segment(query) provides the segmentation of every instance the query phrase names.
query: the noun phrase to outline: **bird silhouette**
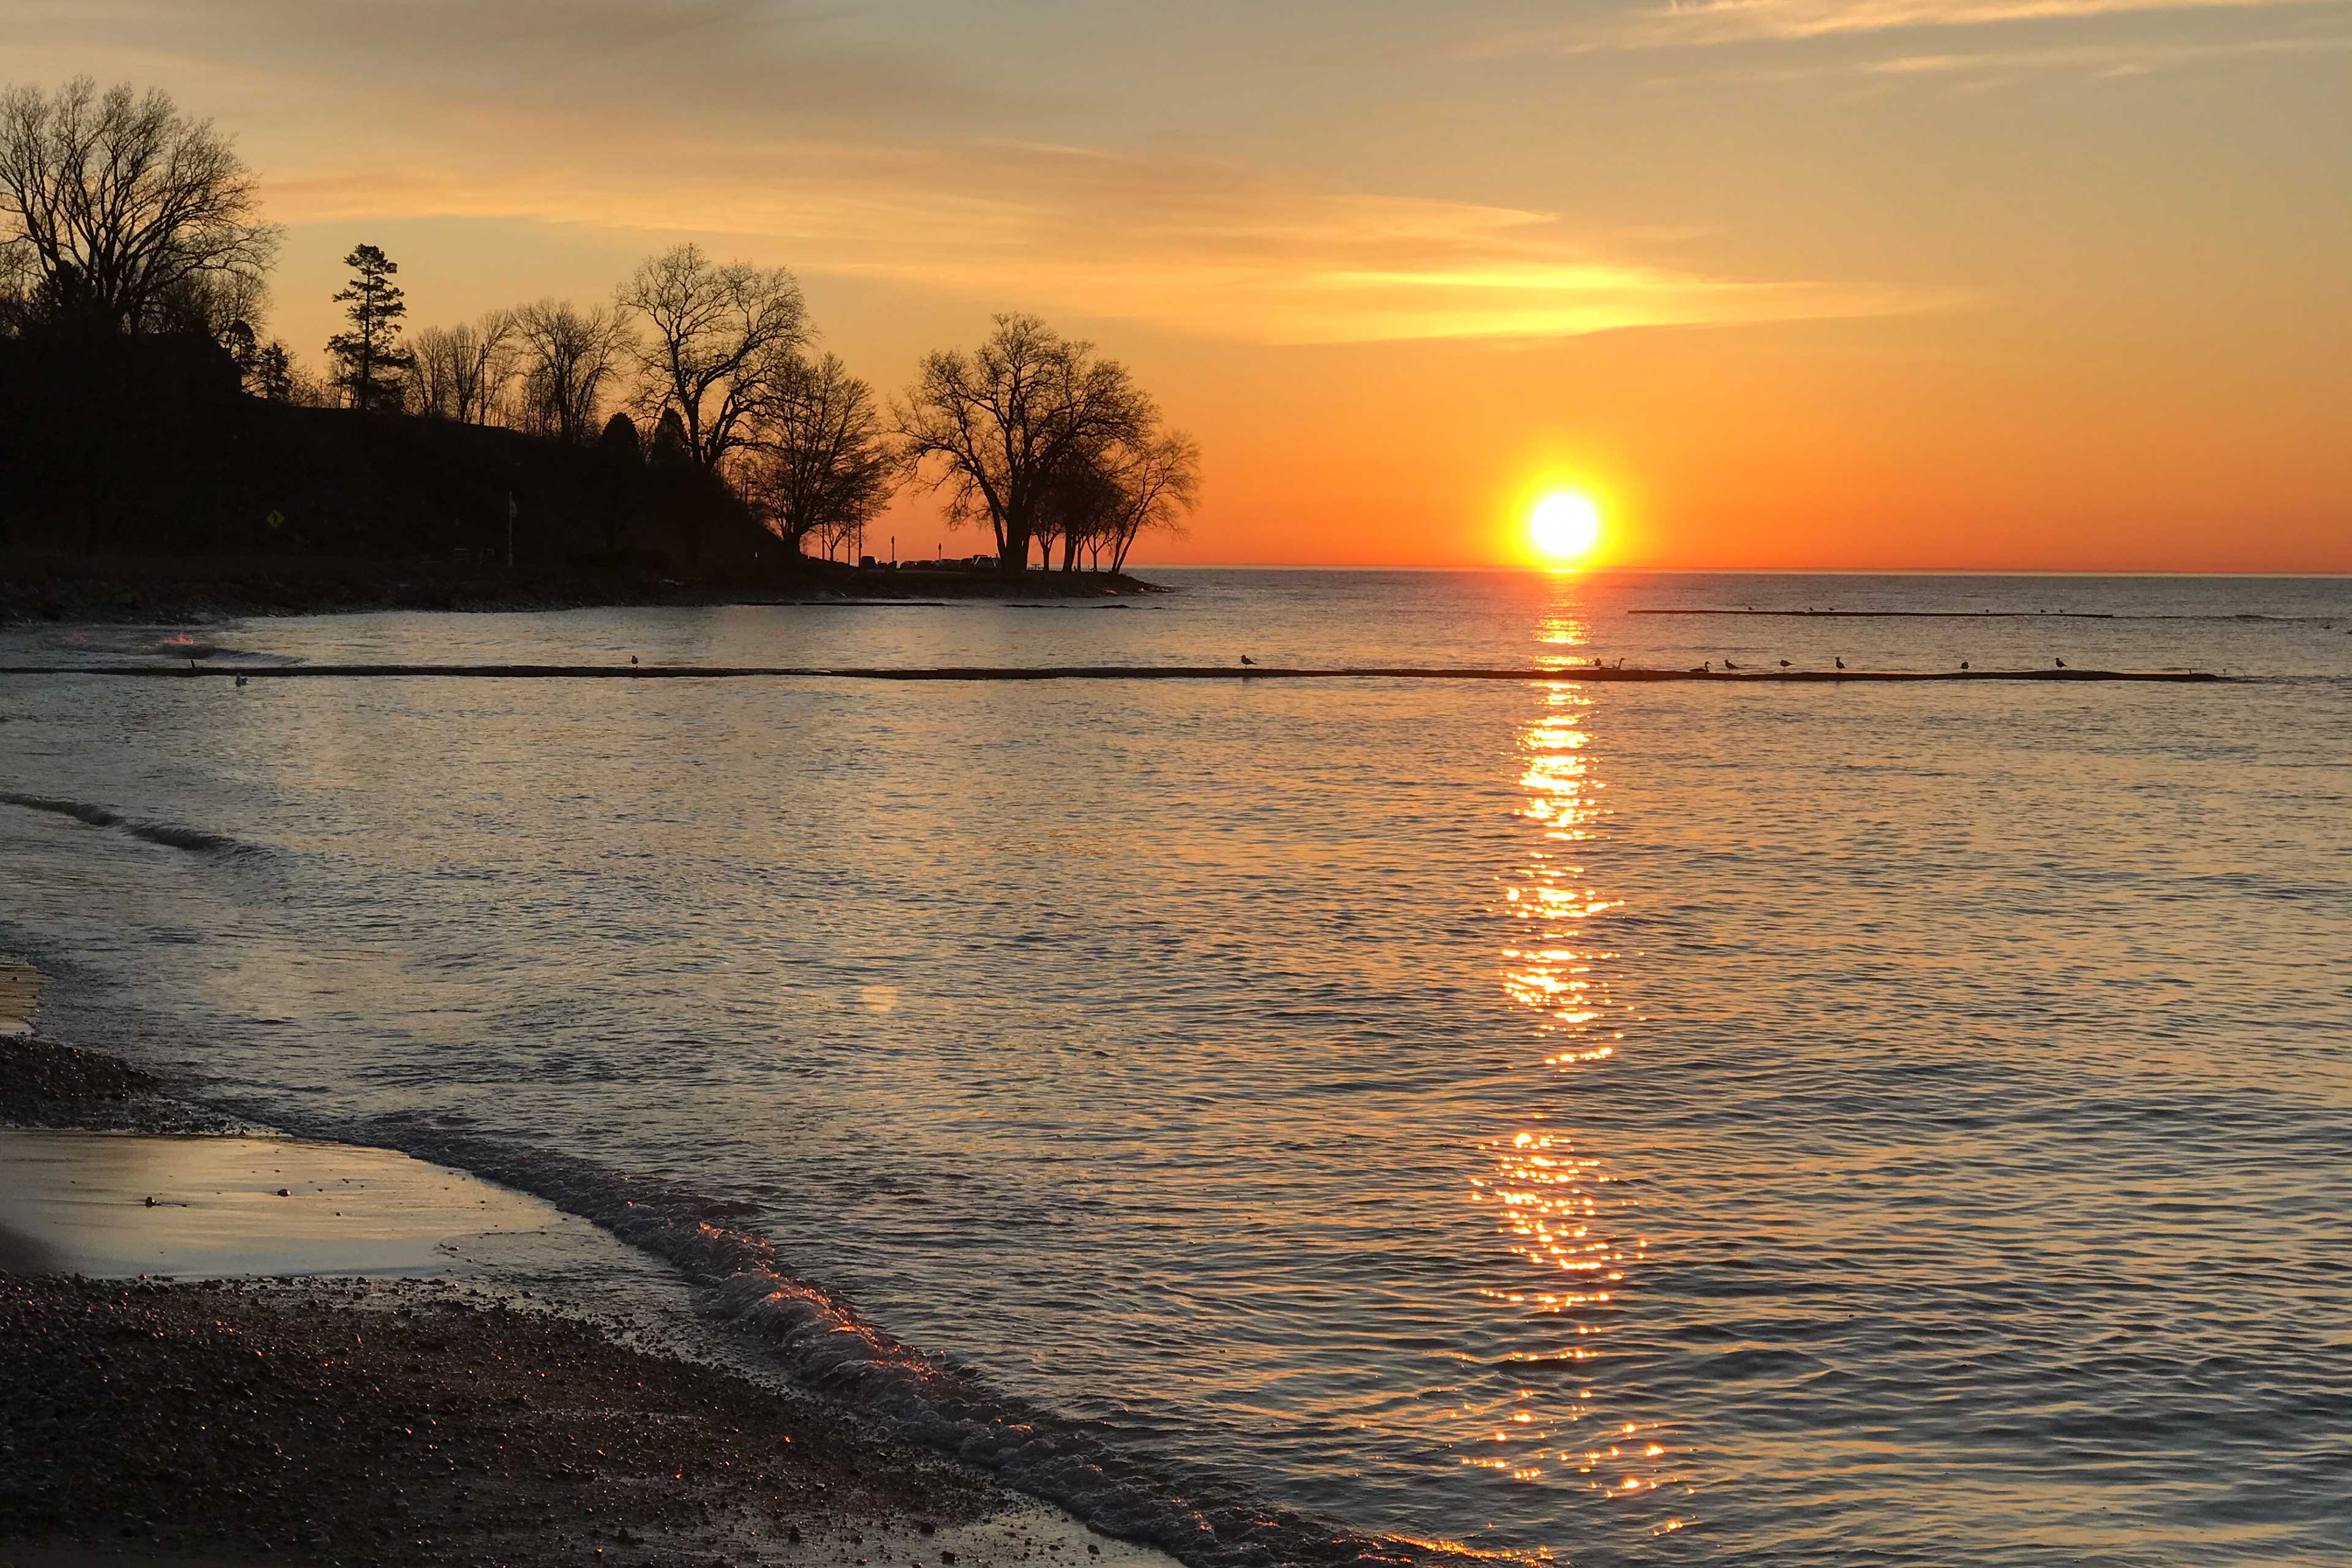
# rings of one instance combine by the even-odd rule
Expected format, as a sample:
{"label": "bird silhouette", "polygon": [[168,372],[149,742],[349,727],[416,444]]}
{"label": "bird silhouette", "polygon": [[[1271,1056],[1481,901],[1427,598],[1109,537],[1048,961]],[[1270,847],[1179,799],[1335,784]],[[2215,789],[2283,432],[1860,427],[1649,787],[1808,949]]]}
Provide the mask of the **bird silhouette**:
{"label": "bird silhouette", "polygon": [[1788,659],[1782,658],[1778,661],[1780,668],[1790,668],[1791,662]]}
{"label": "bird silhouette", "polygon": [[1245,654],[1240,657],[1240,665],[1250,667],[1255,666],[1257,661]]}
{"label": "bird silhouette", "polygon": [[1965,671],[1969,670],[1970,667],[1969,662],[1966,660],[1962,660],[1959,664],[1960,670]]}
{"label": "bird silhouette", "polygon": [[1724,663],[1724,668],[1727,671],[1735,671],[1741,668],[1727,658]]}
{"label": "bird silhouette", "polygon": [[248,682],[248,677],[245,674],[239,673],[235,676],[235,687],[241,688],[246,687]]}
{"label": "bird silhouette", "polygon": [[632,655],[629,661],[632,667],[637,667],[639,663],[637,656]]}
{"label": "bird silhouette", "polygon": [[2053,663],[2056,668],[2067,668],[2065,662],[2063,658],[2053,658]]}
{"label": "bird silhouette", "polygon": [[1842,658],[1834,658],[1833,662],[1837,669],[1843,670],[1846,668],[1843,664]]}

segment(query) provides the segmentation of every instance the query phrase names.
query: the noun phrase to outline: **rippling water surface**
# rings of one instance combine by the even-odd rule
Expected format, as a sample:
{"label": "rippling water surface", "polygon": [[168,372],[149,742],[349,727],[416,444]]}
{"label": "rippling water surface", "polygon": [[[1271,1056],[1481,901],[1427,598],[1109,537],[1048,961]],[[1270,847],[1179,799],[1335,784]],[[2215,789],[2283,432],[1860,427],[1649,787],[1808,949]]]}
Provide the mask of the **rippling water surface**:
{"label": "rippling water surface", "polygon": [[[1233,1518],[1288,1510],[1314,1525],[1591,1563],[2325,1563],[2352,1545],[2352,584],[2342,582],[1188,573],[1178,593],[1125,608],[824,607],[271,620],[199,633],[243,659],[846,664],[1633,662],[2227,668],[2249,684],[1748,687],[1444,681],[882,685],[869,682],[162,681],[0,677],[0,933],[58,973],[52,1031],[208,1075],[212,1094],[284,1124],[434,1150],[593,1208],[583,1190],[690,1189],[708,1222],[984,1393],[1050,1419],[1066,1456],[1118,1456],[1134,1485],[1111,1514],[1175,1540],[1211,1516],[1194,1555],[1248,1557]],[[2117,618],[1796,620],[1628,616],[1670,605],[2108,611]],[[0,635],[0,662],[134,658],[157,634],[65,626]]]}

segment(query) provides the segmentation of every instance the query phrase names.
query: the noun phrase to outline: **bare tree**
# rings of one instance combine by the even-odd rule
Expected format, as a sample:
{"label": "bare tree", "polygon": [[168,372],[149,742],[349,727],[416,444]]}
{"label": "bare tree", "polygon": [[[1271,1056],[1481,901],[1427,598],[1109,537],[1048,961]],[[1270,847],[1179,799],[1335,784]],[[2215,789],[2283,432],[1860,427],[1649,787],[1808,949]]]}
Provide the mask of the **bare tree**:
{"label": "bare tree", "polygon": [[1097,356],[1090,343],[1065,340],[1033,315],[998,315],[992,334],[974,352],[943,351],[926,356],[905,405],[895,409],[903,467],[911,479],[927,489],[945,492],[948,515],[954,523],[987,518],[995,536],[1001,570],[1011,575],[1023,572],[1051,480],[1066,458],[1091,446],[1111,447],[1136,442],[1156,416],[1150,400],[1136,387],[1123,364]]}
{"label": "bare tree", "polygon": [[0,334],[16,335],[32,324],[36,315],[40,286],[38,267],[31,246],[20,238],[0,236]]}
{"label": "bare tree", "polygon": [[896,457],[887,446],[881,414],[869,384],[849,374],[838,356],[829,353],[819,359],[794,358],[761,407],[740,475],[748,502],[797,553],[813,535],[830,551],[880,513],[895,487]]}
{"label": "bare tree", "polygon": [[1102,543],[1110,555],[1110,571],[1120,572],[1139,534],[1148,531],[1182,534],[1184,519],[1199,504],[1201,452],[1197,440],[1186,432],[1162,427],[1126,453],[1117,477],[1121,504]]}
{"label": "bare tree", "polygon": [[435,326],[419,330],[409,342],[414,363],[408,382],[409,409],[414,413],[440,419],[455,419],[466,356],[457,342],[457,334],[466,330]]}
{"label": "bare tree", "polygon": [[1102,542],[1115,530],[1126,500],[1119,480],[1119,458],[1116,449],[1090,442],[1066,453],[1045,486],[1037,510],[1037,533],[1042,569],[1052,569],[1055,543],[1061,544],[1064,572],[1074,570],[1080,552],[1098,552]]}
{"label": "bare tree", "polygon": [[789,269],[756,268],[739,262],[719,267],[690,242],[644,261],[615,296],[621,308],[643,318],[653,334],[636,351],[647,384],[645,414],[656,421],[665,409],[677,413],[690,455],[700,468],[715,471],[747,437],[746,423],[791,368],[808,336],[803,296]]}
{"label": "bare tree", "polygon": [[156,329],[160,306],[193,284],[261,278],[276,254],[279,230],[258,220],[257,183],[229,142],[206,121],[189,120],[161,90],[137,96],[128,83],[100,91],[92,79],[81,77],[51,94],[23,85],[0,92],[0,244],[28,249],[45,313],[91,330],[131,332]]}
{"label": "bare tree", "polygon": [[1040,507],[1039,538],[1059,542],[1062,571],[1075,572],[1082,556],[1097,567],[1108,555],[1112,572],[1120,570],[1137,537],[1145,531],[1181,531],[1181,520],[1198,501],[1200,451],[1191,436],[1159,425],[1157,417],[1132,439],[1111,443],[1089,443],[1073,449],[1048,480]]}
{"label": "bare tree", "polygon": [[584,311],[570,302],[549,300],[520,309],[514,318],[521,379],[521,426],[573,444],[588,444],[601,429],[599,417],[606,392],[620,370],[634,335],[617,311],[599,306]]}
{"label": "bare tree", "polygon": [[487,312],[474,323],[420,330],[410,344],[415,362],[411,379],[414,407],[417,413],[463,423],[486,424],[513,375],[517,312],[502,310]]}

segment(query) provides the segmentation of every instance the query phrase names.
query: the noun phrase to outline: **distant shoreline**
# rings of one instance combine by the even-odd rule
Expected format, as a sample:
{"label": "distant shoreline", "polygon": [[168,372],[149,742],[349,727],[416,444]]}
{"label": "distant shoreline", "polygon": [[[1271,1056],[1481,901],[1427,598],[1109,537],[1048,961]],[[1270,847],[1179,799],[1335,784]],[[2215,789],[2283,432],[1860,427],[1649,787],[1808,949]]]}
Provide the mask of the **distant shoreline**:
{"label": "distant shoreline", "polygon": [[656,578],[583,567],[511,571],[446,562],[298,558],[204,562],[150,557],[68,558],[52,555],[0,555],[0,625],[187,625],[250,618],[397,611],[520,613],[602,608],[850,602],[1057,600],[1114,602],[1172,590],[1124,574],[1030,572],[1013,578],[991,572],[915,563],[864,568],[814,559],[755,578],[731,574],[724,581],[690,574]]}

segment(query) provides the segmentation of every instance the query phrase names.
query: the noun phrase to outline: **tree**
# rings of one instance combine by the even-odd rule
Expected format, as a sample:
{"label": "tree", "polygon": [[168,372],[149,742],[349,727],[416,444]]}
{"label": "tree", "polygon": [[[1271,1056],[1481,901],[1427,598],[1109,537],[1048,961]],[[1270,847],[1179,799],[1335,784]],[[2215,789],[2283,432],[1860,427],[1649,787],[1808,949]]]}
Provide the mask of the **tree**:
{"label": "tree", "polygon": [[296,373],[289,354],[283,342],[274,340],[257,351],[254,365],[247,379],[247,390],[267,401],[283,403],[295,402]]}
{"label": "tree", "polygon": [[337,381],[344,388],[349,406],[363,410],[401,410],[405,395],[400,374],[414,368],[415,355],[400,345],[401,321],[407,311],[402,289],[389,281],[398,269],[379,247],[362,243],[343,261],[354,270],[352,281],[332,299],[344,304],[351,330],[330,338],[327,350],[342,366]]}
{"label": "tree", "polygon": [[820,359],[794,358],[761,411],[742,474],[746,499],[755,510],[797,554],[813,536],[830,550],[881,512],[895,488],[897,458],[887,444],[880,411],[868,384],[850,374],[838,356],[828,353]]}
{"label": "tree", "polygon": [[1123,364],[1096,356],[1092,344],[1063,339],[1033,315],[998,315],[992,334],[974,352],[942,351],[926,356],[905,405],[895,409],[903,470],[919,487],[946,493],[946,510],[952,523],[987,518],[995,535],[1001,571],[1011,576],[1024,572],[1049,487],[1066,458],[1090,447],[1111,447],[1138,441],[1156,416],[1150,399],[1136,387]]}
{"label": "tree", "polygon": [[413,400],[417,413],[463,423],[486,424],[514,374],[516,312],[493,310],[470,324],[419,331],[411,345],[415,363],[412,381]]}
{"label": "tree", "polygon": [[621,308],[644,319],[653,334],[637,351],[638,363],[647,381],[646,415],[657,420],[665,409],[677,414],[688,452],[698,468],[714,472],[747,437],[747,423],[793,364],[808,334],[802,292],[789,269],[761,269],[739,262],[719,267],[690,241],[642,263],[615,296]]}
{"label": "tree", "polygon": [[93,79],[81,77],[51,95],[24,85],[0,92],[0,248],[22,247],[37,282],[29,292],[45,317],[88,331],[109,332],[169,330],[159,310],[178,291],[257,284],[276,254],[280,231],[258,220],[255,177],[208,121],[189,120],[161,90],[137,96],[127,82],[100,93]]}
{"label": "tree", "polygon": [[1081,555],[1097,566],[1108,554],[1113,572],[1120,570],[1138,534],[1151,530],[1181,531],[1182,517],[1196,504],[1199,481],[1199,447],[1191,436],[1161,426],[1155,419],[1131,441],[1086,444],[1072,450],[1047,482],[1041,503],[1038,529],[1041,542],[1059,542],[1062,571],[1076,572]]}
{"label": "tree", "polygon": [[17,335],[34,323],[41,288],[37,265],[31,247],[20,239],[0,237],[0,335]]}
{"label": "tree", "polygon": [[1116,475],[1117,458],[1099,446],[1091,444],[1067,452],[1045,483],[1038,508],[1036,528],[1042,569],[1051,570],[1055,543],[1061,543],[1064,571],[1073,571],[1079,553],[1093,548],[1109,531],[1124,500]]}
{"label": "tree", "polygon": [[584,445],[595,436],[605,391],[616,374],[633,334],[618,313],[601,307],[583,311],[570,302],[549,300],[520,309],[513,314],[521,373],[520,422],[524,427],[574,445]]}
{"label": "tree", "polygon": [[1199,502],[1201,451],[1197,440],[1185,432],[1160,427],[1141,443],[1127,451],[1117,477],[1120,503],[1101,545],[1111,554],[1110,571],[1120,572],[1138,536],[1144,531],[1183,532],[1182,520]]}

